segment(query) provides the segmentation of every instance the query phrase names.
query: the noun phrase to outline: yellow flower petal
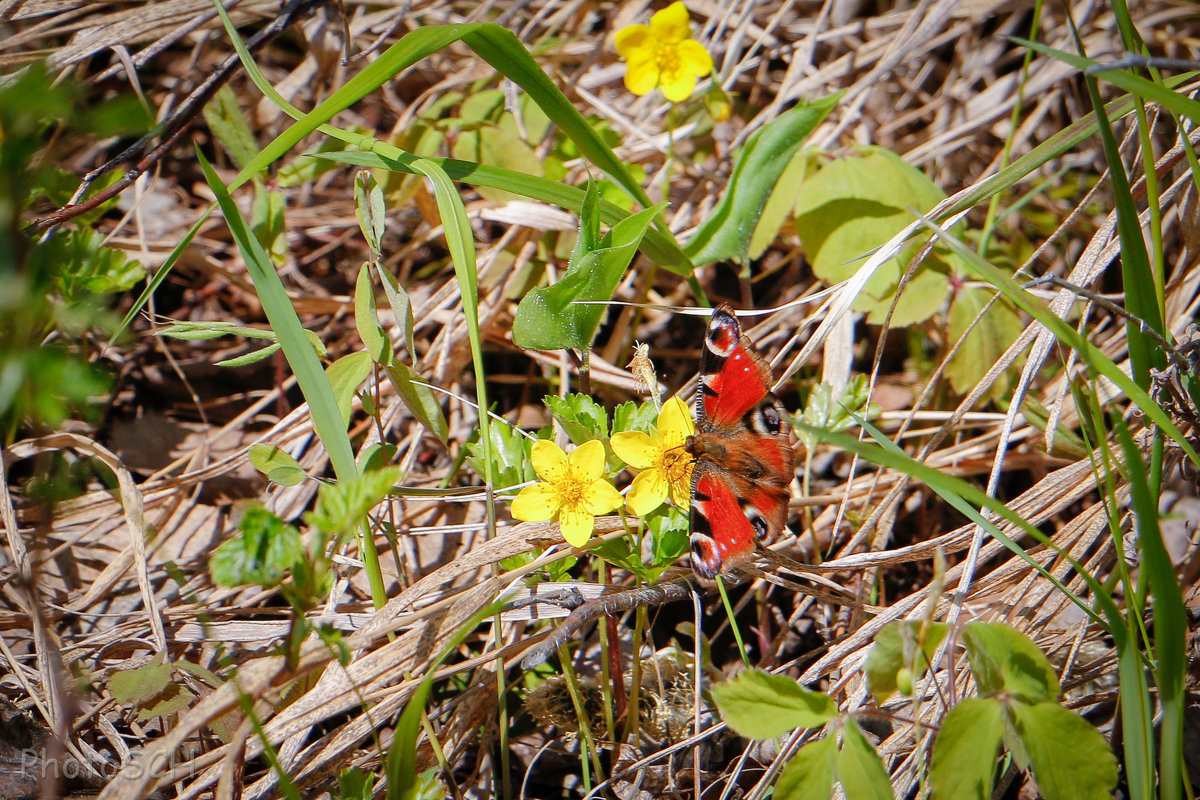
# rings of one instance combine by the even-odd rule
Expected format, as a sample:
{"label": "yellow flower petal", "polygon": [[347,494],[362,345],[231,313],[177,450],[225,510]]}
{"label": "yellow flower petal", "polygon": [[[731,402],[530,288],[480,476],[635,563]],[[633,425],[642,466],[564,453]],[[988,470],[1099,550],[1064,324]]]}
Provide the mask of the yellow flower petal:
{"label": "yellow flower petal", "polygon": [[594,530],[594,517],[585,511],[566,508],[563,508],[559,515],[560,530],[565,540],[574,547],[582,547],[591,536]]}
{"label": "yellow flower petal", "polygon": [[630,58],[627,64],[624,82],[628,90],[635,95],[643,96],[653,91],[659,83],[659,68],[656,60],[652,55],[648,58]]}
{"label": "yellow flower petal", "polygon": [[665,43],[674,43],[688,38],[690,30],[690,24],[688,12],[683,3],[677,0],[669,6],[655,13],[652,17],[650,23],[650,32],[656,38]]}
{"label": "yellow flower petal", "polygon": [[533,443],[530,458],[535,471],[542,479],[551,481],[556,480],[567,466],[567,457],[564,451],[551,440],[538,440]]}
{"label": "yellow flower petal", "polygon": [[549,483],[539,482],[523,488],[511,504],[510,512],[514,518],[524,521],[546,521],[552,519],[557,513],[559,509],[557,494]]}
{"label": "yellow flower petal", "polygon": [[650,28],[645,25],[637,24],[623,28],[615,33],[614,44],[619,55],[625,58],[630,58],[639,50],[646,48],[651,33]]}
{"label": "yellow flower petal", "polygon": [[597,479],[590,484],[585,491],[580,505],[589,513],[593,515],[606,514],[618,508],[624,500],[614,486],[605,479]]}
{"label": "yellow flower petal", "polygon": [[660,452],[657,442],[646,433],[639,431],[622,431],[614,434],[609,441],[616,455],[632,468],[642,470],[652,467]]}
{"label": "yellow flower petal", "polygon": [[568,458],[570,467],[578,478],[586,482],[595,481],[603,475],[605,470],[605,454],[603,444],[598,440],[592,440],[580,446],[572,452]]}
{"label": "yellow flower petal", "polygon": [[634,478],[626,498],[626,504],[630,511],[639,516],[643,516],[662,505],[668,495],[668,483],[664,471],[659,469],[650,469],[640,473]]}
{"label": "yellow flower petal", "polygon": [[665,98],[672,102],[682,102],[690,97],[697,83],[695,75],[679,71],[671,71],[660,74],[660,87]]}
{"label": "yellow flower petal", "polygon": [[699,78],[710,74],[713,69],[712,57],[700,43],[694,40],[687,39],[676,45],[676,53],[679,59],[679,70],[689,72]]}
{"label": "yellow flower petal", "polygon": [[690,411],[682,399],[673,396],[665,402],[660,412],[657,424],[659,439],[665,447],[671,447],[682,444],[687,438],[695,433],[695,428]]}

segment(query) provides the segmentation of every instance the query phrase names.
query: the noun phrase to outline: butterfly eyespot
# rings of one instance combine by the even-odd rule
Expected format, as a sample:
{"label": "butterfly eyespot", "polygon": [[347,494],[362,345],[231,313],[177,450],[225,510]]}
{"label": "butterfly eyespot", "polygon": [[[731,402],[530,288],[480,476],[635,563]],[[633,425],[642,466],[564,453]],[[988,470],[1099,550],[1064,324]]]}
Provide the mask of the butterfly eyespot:
{"label": "butterfly eyespot", "polygon": [[765,539],[769,531],[769,526],[767,521],[760,511],[752,504],[748,503],[742,503],[742,509],[754,529],[757,539]]}
{"label": "butterfly eyespot", "polygon": [[691,558],[693,570],[700,576],[705,579],[711,580],[720,572],[721,560],[716,548],[715,543],[711,538],[702,534],[693,533],[691,540]]}
{"label": "butterfly eyespot", "polygon": [[752,418],[752,427],[759,433],[766,436],[776,436],[781,432],[783,424],[780,414],[773,405],[763,405],[756,409]]}

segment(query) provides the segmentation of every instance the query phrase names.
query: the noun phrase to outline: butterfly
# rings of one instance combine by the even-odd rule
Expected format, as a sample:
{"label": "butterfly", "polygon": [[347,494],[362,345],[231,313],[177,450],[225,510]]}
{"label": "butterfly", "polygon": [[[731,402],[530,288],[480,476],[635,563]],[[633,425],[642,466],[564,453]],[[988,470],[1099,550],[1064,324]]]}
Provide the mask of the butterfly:
{"label": "butterfly", "polygon": [[752,559],[756,541],[776,535],[785,528],[791,483],[794,476],[794,456],[789,427],[771,392],[772,372],[764,359],[752,350],[752,344],[727,304],[715,310],[706,332],[696,404],[696,433],[686,439],[685,448],[694,460],[690,517],[691,564],[702,581],[710,581],[723,571]]}

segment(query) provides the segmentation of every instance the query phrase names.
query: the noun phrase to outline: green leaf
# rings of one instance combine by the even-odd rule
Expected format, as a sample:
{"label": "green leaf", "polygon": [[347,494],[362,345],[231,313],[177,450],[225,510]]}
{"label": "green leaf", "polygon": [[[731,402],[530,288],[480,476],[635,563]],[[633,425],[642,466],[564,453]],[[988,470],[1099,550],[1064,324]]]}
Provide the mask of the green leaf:
{"label": "green leaf", "polygon": [[135,669],[114,671],[107,682],[109,691],[117,702],[124,705],[141,705],[163,691],[169,683],[172,673],[172,666],[163,662],[163,657],[161,653],[153,658],[151,662]]}
{"label": "green leaf", "polygon": [[897,677],[902,668],[910,671],[909,680],[911,690],[912,673],[920,674],[926,669],[937,648],[947,635],[948,627],[945,623],[929,623],[923,642],[919,640],[923,624],[919,621],[897,621],[886,626],[877,634],[865,665],[871,689],[876,701],[882,704],[898,687]]}
{"label": "green leaf", "polygon": [[252,351],[241,356],[225,359],[215,362],[214,366],[226,368],[235,368],[244,366],[258,362],[268,358],[281,349],[281,346],[276,342],[265,347]]}
{"label": "green leaf", "polygon": [[[457,159],[519,171],[539,177],[543,174],[541,162],[535,151],[515,133],[490,123],[459,132],[451,148],[451,155]],[[521,198],[519,194],[481,186],[478,191],[485,198],[495,203],[504,204]]]}
{"label": "green leaf", "polygon": [[[440,166],[451,179],[475,186],[488,186],[503,189],[578,213],[583,205],[586,190],[559,182],[504,169],[446,158],[430,157],[424,159]],[[404,173],[416,173],[414,156],[396,147],[375,141],[370,152],[345,152],[313,155],[317,157],[351,165],[373,167]],[[694,268],[673,238],[651,227],[641,245],[642,251],[657,263],[680,275],[690,275]],[[602,224],[615,225],[631,214],[626,208],[608,199],[605,187],[606,182],[601,184],[600,216]],[[362,138],[354,135],[354,143],[358,144]]]}
{"label": "green leaf", "polygon": [[1048,800],[1108,800],[1117,783],[1118,775],[1116,758],[1105,739],[1084,719],[1054,702],[1049,701],[1030,705],[1018,702],[1009,705],[1015,717],[1017,733],[1031,757],[1034,776],[1041,794]]}
{"label": "green leaf", "polygon": [[741,672],[734,678],[713,687],[712,693],[724,720],[743,737],[761,739],[772,738],[799,727],[809,728],[822,726],[837,716],[836,705],[828,695],[804,689],[794,680],[785,676],[772,675],[761,670],[749,669]]}
{"label": "green leaf", "polygon": [[814,155],[801,150],[794,155],[779,177],[764,207],[758,220],[744,260],[752,261],[761,257],[766,248],[778,237],[780,229],[795,205],[797,187],[801,185],[808,172],[813,167]]}
{"label": "green leaf", "polygon": [[[868,403],[869,387],[866,375],[855,375],[845,387],[838,398],[833,398],[831,385],[824,383],[816,384],[810,393],[800,420],[806,425],[828,432],[836,432],[848,429],[856,424],[855,415],[869,420],[879,415],[879,408]],[[817,438],[806,430],[798,429],[797,434],[809,449],[816,446]]]}
{"label": "green leaf", "polygon": [[348,426],[351,418],[353,399],[358,388],[371,373],[373,361],[369,352],[363,350],[343,356],[326,369],[326,374],[334,393],[336,403],[344,425]]}
{"label": "green leaf", "polygon": [[563,428],[572,442],[579,445],[594,439],[604,439],[608,437],[608,422],[606,410],[587,395],[572,393],[564,397],[548,396],[543,399],[554,418]]}
{"label": "green leaf", "polygon": [[775,783],[774,800],[828,800],[832,796],[834,777],[837,761],[837,753],[835,737],[828,735],[805,745],[789,760]]}
{"label": "green leaf", "polygon": [[[1019,314],[1009,301],[1002,298],[988,306],[989,301],[996,295],[994,290],[982,288],[963,288],[956,293],[950,305],[947,323],[947,342],[953,346],[982,313],[983,317],[974,327],[947,366],[946,373],[952,387],[957,394],[966,394],[974,388],[1007,348],[1023,331],[1024,325]],[[1006,391],[1007,381],[999,381],[995,391],[1002,395]]]}
{"label": "green leaf", "polygon": [[251,161],[259,149],[250,126],[240,108],[236,93],[227,85],[221,87],[203,110],[203,115],[213,136],[225,147],[236,164],[241,168]]}
{"label": "green leaf", "polygon": [[413,416],[443,443],[448,442],[449,430],[437,394],[414,372],[401,360],[393,360],[387,367],[388,374],[394,387]]}
{"label": "green leaf", "polygon": [[282,266],[286,261],[289,250],[286,237],[286,223],[284,215],[286,201],[282,192],[276,189],[266,189],[262,184],[256,184],[251,217],[251,230],[265,250],[276,267]]}
{"label": "green leaf", "polygon": [[369,511],[377,505],[387,496],[392,493],[393,487],[401,478],[402,472],[398,467],[386,467],[378,470],[367,472],[356,478],[334,484],[326,484],[319,487],[317,503],[313,511],[305,515],[305,520],[331,534],[340,535],[356,528],[366,517]]}
{"label": "green leaf", "polygon": [[779,180],[803,141],[834,107],[840,98],[838,94],[791,108],[750,136],[735,165],[726,190],[717,205],[684,247],[684,251],[697,266],[723,260],[745,261],[754,232],[765,207]]}
{"label": "green leaf", "polygon": [[189,706],[195,696],[191,691],[177,683],[168,683],[163,690],[147,700],[138,711],[137,717],[138,721],[145,721],[156,717],[169,715],[183,710]]}
{"label": "green leaf", "polygon": [[192,321],[173,323],[158,331],[158,335],[184,340],[206,340],[218,338],[227,335],[239,335],[247,338],[274,339],[274,332],[268,329],[240,326],[233,323],[214,321],[193,322]]}
{"label": "green leaf", "polygon": [[413,352],[413,334],[415,322],[410,299],[405,291],[390,272],[376,264],[376,271],[381,280],[387,300],[395,318],[401,324],[405,343],[411,355]]}
{"label": "green leaf", "polygon": [[690,521],[688,517],[688,510],[672,507],[667,507],[666,513],[656,514],[647,520],[647,527],[651,535],[651,550],[652,560],[650,566],[665,566],[673,564],[688,550],[690,543]]}
{"label": "green leaf", "polygon": [[295,458],[277,446],[265,443],[259,443],[252,446],[249,451],[249,460],[254,467],[266,475],[272,482],[286,486],[298,485],[307,475]]}
{"label": "green leaf", "polygon": [[1061,691],[1055,671],[1039,648],[1026,636],[1010,626],[998,623],[971,622],[964,625],[963,640],[967,650],[972,672],[982,695],[995,695],[1003,692],[1025,702],[1033,703],[1057,699]]}
{"label": "green leaf", "polygon": [[478,441],[467,443],[468,464],[481,477],[487,474],[484,460],[485,452],[491,453],[493,478],[498,488],[512,486],[532,480],[536,477],[529,460],[530,440],[515,428],[504,424],[490,425],[489,434],[491,439],[490,448],[484,449]]}
{"label": "green leaf", "polygon": [[356,474],[353,451],[332,392],[312,343],[311,332],[305,331],[278,274],[273,268],[261,245],[248,229],[244,217],[215,172],[197,148],[196,153],[207,182],[216,197],[234,240],[237,244],[271,327],[276,334],[303,395],[310,408],[314,427],[327,452],[338,479],[346,479]]}
{"label": "green leaf", "polygon": [[[800,190],[795,211],[795,225],[813,269],[824,282],[834,284],[850,278],[862,265],[871,252],[888,241],[916,218],[912,209],[924,213],[946,197],[924,174],[883,148],[866,148],[859,153],[830,160],[805,181]],[[936,250],[918,269],[892,313],[891,324],[897,328],[928,319],[940,308],[951,287],[946,272],[950,268]],[[883,263],[866,284],[852,308],[868,313],[868,322],[881,325],[891,309],[902,275],[923,241],[913,241],[895,258]]]}
{"label": "green leaf", "polygon": [[260,507],[252,507],[246,511],[239,525],[240,535],[221,544],[210,559],[210,571],[214,584],[225,586],[257,585],[265,588],[272,588],[280,584],[286,571],[291,570],[304,555],[299,532],[295,527],[285,524],[279,517]]}
{"label": "green leaf", "polygon": [[368,264],[364,263],[360,268],[356,281],[354,305],[355,309],[355,323],[356,329],[367,351],[376,363],[387,366],[393,359],[391,343],[378,320],[374,293]]}
{"label": "green leaf", "polygon": [[[626,218],[611,228],[594,249],[577,250],[563,276],[552,286],[533,289],[520,302],[513,325],[513,341],[520,347],[532,349],[587,349],[606,310],[604,302],[609,300],[636,252],[648,227],[665,204],[659,204]],[[583,231],[592,223],[595,208],[594,204],[586,207],[581,223]],[[578,305],[575,301],[588,301],[599,304]],[[589,196],[595,198],[593,185],[589,190]]]}
{"label": "green leaf", "polygon": [[638,405],[630,400],[614,408],[612,429],[613,433],[621,431],[639,431],[649,433],[655,426],[659,412],[652,402],[647,401]]}
{"label": "green leaf", "polygon": [[863,734],[854,720],[850,718],[843,729],[842,743],[837,760],[838,776],[847,797],[856,800],[895,800],[888,775],[878,754]]}
{"label": "green leaf", "polygon": [[360,229],[373,253],[377,256],[382,253],[381,244],[386,225],[386,209],[384,193],[368,170],[360,170],[355,177],[354,185],[355,209]]}
{"label": "green leaf", "polygon": [[1003,707],[997,700],[986,698],[971,698],[959,702],[944,718],[932,751],[930,782],[933,800],[989,800],[992,796],[996,760],[1004,733]]}

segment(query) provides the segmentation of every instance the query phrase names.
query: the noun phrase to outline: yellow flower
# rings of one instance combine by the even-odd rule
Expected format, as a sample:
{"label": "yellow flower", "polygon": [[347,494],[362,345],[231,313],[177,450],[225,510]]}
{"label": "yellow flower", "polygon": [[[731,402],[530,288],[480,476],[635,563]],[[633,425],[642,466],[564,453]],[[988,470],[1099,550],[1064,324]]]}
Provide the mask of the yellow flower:
{"label": "yellow flower", "polygon": [[696,432],[687,405],[677,397],[672,397],[662,406],[655,437],[639,431],[617,433],[612,436],[611,444],[615,453],[631,467],[640,471],[635,477],[626,498],[626,504],[632,513],[642,516],[660,506],[669,496],[673,504],[679,507],[686,507],[690,500],[693,460],[684,447],[687,438]]}
{"label": "yellow flower", "polygon": [[628,61],[624,84],[634,94],[640,96],[647,94],[657,86],[661,87],[665,97],[672,102],[680,102],[689,98],[699,78],[712,72],[713,64],[711,57],[700,43],[689,38],[690,28],[688,13],[683,3],[678,1],[652,15],[649,26],[639,24],[626,27],[616,33],[615,44],[618,53]]}
{"label": "yellow flower", "polygon": [[604,446],[597,440],[587,442],[576,449],[568,456],[558,445],[548,440],[538,440],[532,446],[531,461],[536,473],[543,480],[522,489],[511,505],[511,514],[517,519],[525,521],[547,521],[557,517],[563,537],[571,546],[582,547],[594,532],[594,515],[608,513],[621,505],[622,497],[610,482],[602,478],[605,467]]}

